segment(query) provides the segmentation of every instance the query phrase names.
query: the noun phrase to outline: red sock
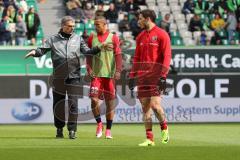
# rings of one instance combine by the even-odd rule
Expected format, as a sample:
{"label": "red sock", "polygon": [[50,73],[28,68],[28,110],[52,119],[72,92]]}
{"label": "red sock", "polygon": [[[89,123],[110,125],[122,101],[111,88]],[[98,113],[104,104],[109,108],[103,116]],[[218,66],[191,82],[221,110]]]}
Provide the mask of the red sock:
{"label": "red sock", "polygon": [[168,126],[167,125],[167,121],[165,120],[160,123],[161,130],[166,130]]}
{"label": "red sock", "polygon": [[146,129],[146,135],[147,139],[151,140],[152,142],[153,140],[153,136],[152,129]]}

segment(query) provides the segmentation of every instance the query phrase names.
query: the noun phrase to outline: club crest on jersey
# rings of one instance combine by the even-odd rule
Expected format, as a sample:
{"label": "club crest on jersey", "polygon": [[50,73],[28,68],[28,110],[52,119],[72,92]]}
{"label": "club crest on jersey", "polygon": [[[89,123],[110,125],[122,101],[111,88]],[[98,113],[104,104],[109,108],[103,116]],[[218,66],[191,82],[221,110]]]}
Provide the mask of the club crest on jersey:
{"label": "club crest on jersey", "polygon": [[158,37],[157,36],[153,36],[152,39],[152,41],[157,41]]}

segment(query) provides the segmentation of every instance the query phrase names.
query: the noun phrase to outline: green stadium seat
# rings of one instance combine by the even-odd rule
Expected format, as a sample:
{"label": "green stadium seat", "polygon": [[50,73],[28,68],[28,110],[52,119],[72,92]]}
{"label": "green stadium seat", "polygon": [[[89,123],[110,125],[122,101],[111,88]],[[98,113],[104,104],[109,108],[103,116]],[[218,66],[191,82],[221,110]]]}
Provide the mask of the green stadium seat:
{"label": "green stadium seat", "polygon": [[208,15],[209,14],[201,14],[200,16],[201,20],[203,20],[204,21],[206,17],[207,19]]}
{"label": "green stadium seat", "polygon": [[211,21],[215,18],[215,14],[210,14],[209,17],[210,22]]}
{"label": "green stadium seat", "polygon": [[181,37],[179,32],[178,31],[174,31],[170,33],[171,37],[176,38],[180,38]]}
{"label": "green stadium seat", "polygon": [[82,35],[84,31],[84,30],[79,29],[75,29],[75,33],[79,35]]}
{"label": "green stadium seat", "polygon": [[102,3],[106,5],[108,5],[113,1],[111,0],[102,0]]}
{"label": "green stadium seat", "polygon": [[25,46],[29,46],[31,43],[31,41],[29,40],[25,40],[24,45]]}
{"label": "green stadium seat", "polygon": [[129,22],[134,18],[134,14],[128,14],[128,18]]}
{"label": "green stadium seat", "polygon": [[162,20],[162,17],[158,17],[159,18],[156,18],[155,22],[158,26]]}
{"label": "green stadium seat", "polygon": [[76,23],[76,29],[83,30],[85,29],[85,25],[82,23]]}
{"label": "green stadium seat", "polygon": [[180,38],[172,38],[171,41],[172,45],[181,46],[185,45],[183,44],[183,40]]}
{"label": "green stadium seat", "polygon": [[238,45],[239,45],[239,39],[235,39],[235,44]]}
{"label": "green stadium seat", "polygon": [[218,32],[219,36],[222,37],[227,37],[227,34],[225,30],[222,30]]}
{"label": "green stadium seat", "polygon": [[85,25],[85,29],[88,30],[94,30],[94,25],[91,23],[86,23]]}
{"label": "green stadium seat", "polygon": [[222,18],[226,20],[228,16],[227,14],[223,14],[222,17]]}
{"label": "green stadium seat", "polygon": [[42,44],[42,39],[37,39],[37,40],[36,42],[38,46],[41,46]]}
{"label": "green stadium seat", "polygon": [[239,35],[239,33],[238,32],[234,32],[234,39],[237,40],[240,38]]}
{"label": "green stadium seat", "polygon": [[223,39],[222,42],[223,45],[229,45],[230,44],[228,40],[229,39]]}
{"label": "green stadium seat", "polygon": [[44,37],[43,30],[41,29],[39,29],[37,33],[37,38],[43,38]]}

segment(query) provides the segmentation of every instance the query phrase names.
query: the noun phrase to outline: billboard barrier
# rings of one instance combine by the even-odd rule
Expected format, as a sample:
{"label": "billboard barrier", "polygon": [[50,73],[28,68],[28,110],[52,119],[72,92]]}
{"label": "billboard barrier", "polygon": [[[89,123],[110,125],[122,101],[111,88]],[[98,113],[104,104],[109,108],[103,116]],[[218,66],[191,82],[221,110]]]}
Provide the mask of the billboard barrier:
{"label": "billboard barrier", "polygon": [[[214,73],[228,72],[234,73],[238,73],[240,68],[240,49],[238,48],[203,48],[199,49],[195,48],[182,49],[176,48],[172,48],[172,65],[178,72],[185,73],[197,72],[201,73],[205,73],[209,72]],[[0,51],[0,75],[47,75],[51,74],[52,70],[52,62],[50,57],[50,53],[47,54],[39,58],[32,58],[24,59],[25,54],[29,51],[25,49],[21,50],[14,49],[10,49],[6,50],[2,49]],[[134,53],[134,49],[130,49],[126,50],[123,50],[124,59],[124,63],[129,63],[129,59]],[[82,55],[80,58],[80,63],[82,64],[81,68],[83,68],[81,72],[84,74],[85,72],[85,57]]]}
{"label": "billboard barrier", "polygon": [[[240,122],[240,98],[217,98],[213,99],[205,98],[197,98],[193,99],[183,98],[180,99],[176,98],[163,98],[162,102],[162,106],[164,107],[167,119],[170,122],[178,123],[213,122]],[[28,99],[10,99],[6,100],[0,100],[0,124],[23,123],[53,123],[53,118],[52,103],[51,99],[38,100]],[[129,105],[120,99],[118,99],[118,104],[115,110],[116,116],[115,114],[114,121],[116,123],[142,123],[142,110],[139,101],[136,101],[136,104],[132,106]],[[90,104],[90,98],[85,98],[83,99],[79,99],[79,110],[78,123],[95,123],[95,120],[92,114]],[[153,122],[158,122],[153,113],[152,115]],[[105,122],[105,115],[101,115],[104,122]]]}

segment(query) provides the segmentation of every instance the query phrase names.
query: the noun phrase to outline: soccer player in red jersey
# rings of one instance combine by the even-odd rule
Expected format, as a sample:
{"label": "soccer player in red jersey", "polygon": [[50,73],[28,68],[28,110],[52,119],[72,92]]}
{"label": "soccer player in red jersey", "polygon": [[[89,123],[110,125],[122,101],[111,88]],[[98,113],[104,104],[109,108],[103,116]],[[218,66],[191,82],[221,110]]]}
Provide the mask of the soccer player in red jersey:
{"label": "soccer player in red jersey", "polygon": [[97,122],[96,137],[99,138],[102,136],[103,126],[101,119],[100,110],[100,99],[105,99],[106,107],[106,127],[105,136],[108,140],[112,138],[111,131],[112,122],[114,117],[115,99],[116,97],[115,92],[115,80],[121,79],[120,78],[122,63],[122,59],[119,39],[116,35],[109,32],[107,28],[107,23],[105,17],[101,16],[97,16],[94,22],[96,33],[91,34],[88,40],[88,44],[90,48],[100,45],[104,43],[113,45],[113,50],[108,50],[102,51],[96,55],[91,57],[87,57],[87,69],[89,74],[92,78],[90,87],[90,91],[91,103],[92,111]]}
{"label": "soccer player in red jersey", "polygon": [[160,103],[161,99],[161,94],[164,94],[166,87],[166,78],[168,71],[170,67],[171,55],[171,47],[169,35],[168,36],[167,32],[156,26],[155,22],[156,16],[155,11],[147,9],[140,12],[138,23],[143,30],[136,38],[136,47],[135,54],[133,60],[133,66],[129,75],[129,87],[132,91],[136,80],[137,86],[137,91],[138,97],[142,106],[144,123],[145,124],[146,134],[147,140],[138,145],[141,146],[155,146],[154,139],[152,129],[152,120],[151,116],[153,111],[159,121],[161,130],[161,139],[162,143],[168,143],[169,139],[168,127],[164,111]]}

